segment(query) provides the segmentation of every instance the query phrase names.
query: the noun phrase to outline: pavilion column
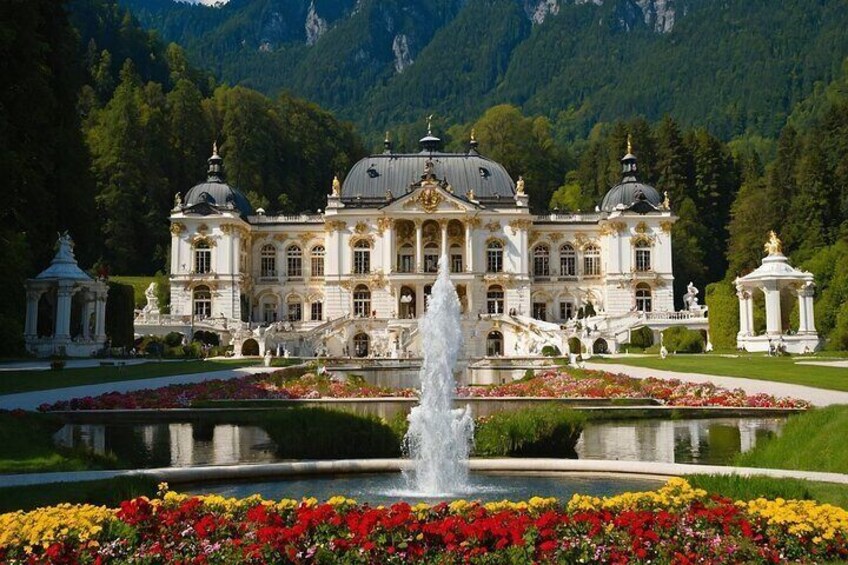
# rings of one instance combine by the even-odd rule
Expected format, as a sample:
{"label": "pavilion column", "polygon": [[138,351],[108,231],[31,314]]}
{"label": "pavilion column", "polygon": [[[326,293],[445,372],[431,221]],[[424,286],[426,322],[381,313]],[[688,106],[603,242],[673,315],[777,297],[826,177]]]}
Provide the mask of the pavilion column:
{"label": "pavilion column", "polygon": [[751,319],[748,312],[751,310],[751,296],[750,292],[740,287],[737,291],[737,295],[739,303],[739,336],[749,336],[752,332],[752,328],[750,323]]}
{"label": "pavilion column", "polygon": [[762,287],[765,294],[766,310],[766,328],[767,334],[772,335],[779,336],[782,332],[780,293],[779,289],[776,284],[772,284]]}
{"label": "pavilion column", "polygon": [[54,336],[57,339],[70,339],[70,317],[72,294],[72,282],[59,281],[57,291],[57,303]]}
{"label": "pavilion column", "polygon": [[86,292],[86,299],[83,307],[82,316],[82,336],[84,340],[89,340],[91,336],[90,327],[90,320],[92,313],[92,309],[95,304],[95,301],[90,293]]}
{"label": "pavilion column", "polygon": [[465,270],[468,272],[473,272],[473,245],[472,240],[473,232],[470,220],[465,222],[465,241],[466,249],[465,253],[466,257],[465,260],[466,266]]}
{"label": "pavilion column", "polygon": [[415,254],[416,272],[421,273],[423,270],[423,231],[422,227],[423,223],[421,220],[415,219],[416,236],[416,247]]}
{"label": "pavilion column", "polygon": [[25,335],[28,337],[34,337],[37,335],[38,321],[38,303],[43,292],[39,290],[31,290],[26,293],[27,304],[26,308],[25,331]]}
{"label": "pavilion column", "polygon": [[440,257],[446,257],[448,253],[448,221],[443,219],[439,221],[441,232],[441,246]]}
{"label": "pavilion column", "polygon": [[798,290],[799,308],[799,333],[816,333],[815,329],[813,303],[814,289],[810,283]]}
{"label": "pavilion column", "polygon": [[107,293],[105,289],[95,293],[95,332],[94,339],[97,341],[105,341],[106,336],[105,327]]}

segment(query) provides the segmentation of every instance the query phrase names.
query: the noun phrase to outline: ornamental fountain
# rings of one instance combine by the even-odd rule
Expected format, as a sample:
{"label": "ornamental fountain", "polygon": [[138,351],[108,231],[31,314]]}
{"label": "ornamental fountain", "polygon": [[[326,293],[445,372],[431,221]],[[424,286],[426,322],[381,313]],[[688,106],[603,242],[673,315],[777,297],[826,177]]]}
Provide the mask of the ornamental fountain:
{"label": "ornamental fountain", "polygon": [[469,406],[458,410],[452,407],[456,389],[453,371],[462,345],[462,334],[460,320],[460,302],[454,286],[449,277],[449,262],[443,255],[439,262],[439,270],[425,314],[419,325],[423,346],[423,360],[420,372],[421,392],[419,404],[411,410],[405,444],[414,466],[406,475],[408,487],[418,493],[429,496],[436,496],[466,491],[468,478],[468,458],[473,439],[474,425]]}

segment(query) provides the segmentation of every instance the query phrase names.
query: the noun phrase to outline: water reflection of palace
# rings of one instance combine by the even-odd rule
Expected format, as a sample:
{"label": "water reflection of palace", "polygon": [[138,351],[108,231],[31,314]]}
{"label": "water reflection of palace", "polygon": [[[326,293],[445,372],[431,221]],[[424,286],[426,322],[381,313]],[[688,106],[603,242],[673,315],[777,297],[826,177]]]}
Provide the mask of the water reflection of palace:
{"label": "water reflection of palace", "polygon": [[[53,436],[58,444],[71,447],[84,446],[99,454],[113,454],[146,467],[169,466],[227,465],[242,463],[262,463],[279,461],[273,442],[265,431],[258,427],[225,424],[207,425],[185,423],[128,426],[96,424],[68,424]],[[642,420],[587,423],[576,447],[579,458],[684,463],[728,464],[736,454],[750,450],[765,436],[779,433],[785,420],[777,418],[715,418],[699,420]]]}

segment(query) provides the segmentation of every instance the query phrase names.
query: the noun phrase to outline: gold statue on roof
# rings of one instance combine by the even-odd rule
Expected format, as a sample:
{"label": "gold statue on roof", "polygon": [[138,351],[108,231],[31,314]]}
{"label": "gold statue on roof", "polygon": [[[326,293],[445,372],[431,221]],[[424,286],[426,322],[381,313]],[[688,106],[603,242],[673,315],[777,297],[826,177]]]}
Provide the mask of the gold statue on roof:
{"label": "gold statue on roof", "polygon": [[773,230],[769,230],[769,236],[768,241],[765,243],[764,248],[765,252],[770,256],[771,255],[782,254],[782,243],[781,241]]}
{"label": "gold statue on roof", "polygon": [[525,182],[523,178],[523,176],[519,176],[516,185],[516,193],[519,195],[524,195],[525,193]]}
{"label": "gold statue on roof", "polygon": [[341,193],[341,182],[336,174],[332,182],[332,197],[340,197]]}

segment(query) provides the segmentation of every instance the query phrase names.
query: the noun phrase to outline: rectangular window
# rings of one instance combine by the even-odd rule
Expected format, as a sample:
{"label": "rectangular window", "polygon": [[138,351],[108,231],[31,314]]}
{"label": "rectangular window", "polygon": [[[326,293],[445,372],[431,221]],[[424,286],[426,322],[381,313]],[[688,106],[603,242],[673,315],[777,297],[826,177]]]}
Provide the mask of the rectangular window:
{"label": "rectangular window", "polygon": [[597,256],[586,256],[584,259],[584,276],[591,277],[600,276],[600,258]]}
{"label": "rectangular window", "polygon": [[207,249],[197,249],[195,252],[195,273],[203,274],[211,272],[211,250]]}
{"label": "rectangular window", "polygon": [[533,303],[532,307],[533,313],[533,318],[538,320],[545,321],[546,319],[546,303]]}
{"label": "rectangular window", "polygon": [[570,302],[560,302],[559,306],[560,306],[559,312],[560,316],[560,320],[566,321],[572,318],[573,314],[573,304]]}
{"label": "rectangular window", "polygon": [[645,249],[637,248],[635,254],[636,271],[646,272],[651,270],[651,253],[650,249]]}
{"label": "rectangular window", "polygon": [[277,319],[277,305],[273,303],[265,303],[263,306],[263,320],[267,323],[275,322]]}
{"label": "rectangular window", "polygon": [[455,273],[459,273],[463,271],[463,263],[461,254],[452,254],[451,257],[451,272]]}
{"label": "rectangular window", "polygon": [[275,257],[263,256],[261,259],[261,276],[267,278],[276,277],[276,261]]}
{"label": "rectangular window", "polygon": [[398,255],[397,262],[397,268],[398,272],[403,273],[409,273],[413,272],[413,255],[406,253],[402,253]]}
{"label": "rectangular window", "polygon": [[503,272],[503,251],[500,249],[490,249],[487,253],[487,272]]}
{"label": "rectangular window", "polygon": [[302,260],[300,256],[295,257],[289,256],[287,259],[287,270],[289,278],[298,278],[302,277]]}
{"label": "rectangular window", "polygon": [[302,305],[299,303],[288,304],[288,321],[302,321]]}
{"label": "rectangular window", "polygon": [[576,277],[576,261],[574,255],[570,255],[561,257],[560,264],[560,272],[561,276],[568,277]]}
{"label": "rectangular window", "polygon": [[313,302],[311,305],[311,321],[318,321],[322,320],[323,316],[323,302]]}
{"label": "rectangular window", "polygon": [[370,249],[358,249],[354,251],[354,274],[366,274],[370,272]]}
{"label": "rectangular window", "polygon": [[311,262],[311,277],[320,277],[324,276],[324,257],[312,257]]}

